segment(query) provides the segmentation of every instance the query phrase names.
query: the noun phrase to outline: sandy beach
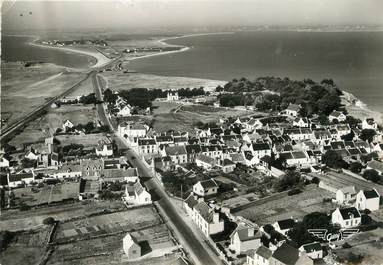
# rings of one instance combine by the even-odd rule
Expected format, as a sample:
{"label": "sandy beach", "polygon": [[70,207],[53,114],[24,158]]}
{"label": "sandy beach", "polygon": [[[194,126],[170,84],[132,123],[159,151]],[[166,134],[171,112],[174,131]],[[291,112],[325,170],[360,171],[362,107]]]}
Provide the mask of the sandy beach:
{"label": "sandy beach", "polygon": [[352,94],[348,92],[342,90],[343,94],[341,97],[342,99],[342,104],[344,104],[348,114],[354,117],[362,120],[366,118],[374,118],[374,119],[379,125],[383,125],[383,114],[378,111],[371,110],[368,106]]}
{"label": "sandy beach", "polygon": [[46,45],[36,43],[35,41],[29,43],[30,45],[43,48],[48,48],[61,50],[72,53],[78,53],[86,55],[92,57],[96,59],[96,64],[92,65],[91,68],[94,68],[101,67],[113,60],[108,58],[101,53],[97,51],[91,52],[93,51],[88,51],[80,49],[77,49],[73,47],[61,47]]}

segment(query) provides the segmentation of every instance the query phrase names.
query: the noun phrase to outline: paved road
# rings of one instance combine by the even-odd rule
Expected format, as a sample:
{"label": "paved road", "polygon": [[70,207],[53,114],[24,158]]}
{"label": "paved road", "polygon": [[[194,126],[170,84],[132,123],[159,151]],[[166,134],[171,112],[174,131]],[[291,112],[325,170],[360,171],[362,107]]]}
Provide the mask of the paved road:
{"label": "paved road", "polygon": [[[122,137],[120,137],[114,132],[114,138],[118,147],[121,149],[127,149],[126,154],[129,161],[133,166],[137,168],[141,177],[148,179],[144,184],[151,194],[153,198],[156,198],[161,209],[174,228],[177,235],[180,239],[181,243],[190,254],[195,263],[203,265],[207,265],[222,264],[222,263],[219,259],[206,244],[201,242],[203,239],[194,234],[192,230],[189,226],[178,213],[175,207],[161,185],[157,182],[150,169],[146,167],[146,166],[133,149],[129,148],[129,147]],[[97,104],[97,108],[101,121],[106,124],[114,131],[114,128],[105,112],[106,107],[105,104]],[[97,73],[91,76],[96,95],[99,100],[102,100],[101,84],[98,82]]]}

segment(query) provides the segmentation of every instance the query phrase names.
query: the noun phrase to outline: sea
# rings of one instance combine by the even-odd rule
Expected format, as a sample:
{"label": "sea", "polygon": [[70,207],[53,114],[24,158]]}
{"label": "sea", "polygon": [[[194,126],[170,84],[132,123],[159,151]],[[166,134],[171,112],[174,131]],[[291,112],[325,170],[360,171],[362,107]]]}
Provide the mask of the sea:
{"label": "sea", "polygon": [[[276,76],[300,80],[308,78],[316,81],[320,81],[325,78],[332,78],[341,89],[352,93],[372,109],[383,113],[383,32],[309,32],[287,31],[241,31],[229,34],[198,35],[166,40],[168,44],[180,45],[190,47],[188,51],[144,58],[137,60],[131,61],[129,68],[139,72],[159,75],[203,78],[228,81],[234,78],[246,77],[251,80],[264,76]],[[26,43],[32,39],[25,37],[2,36],[2,60],[13,61],[40,61],[49,62],[64,66],[81,68],[89,66],[89,57],[84,55],[69,53],[53,49],[47,49],[31,46]]]}
{"label": "sea", "polygon": [[90,57],[85,55],[63,51],[61,50],[44,48],[35,46],[29,45],[29,42],[32,42],[36,37],[20,36],[16,36],[4,35],[1,39],[1,48],[2,60],[13,62],[14,61],[36,61],[41,62],[52,63],[63,66],[67,67],[76,68],[84,68],[88,67],[93,59]]}
{"label": "sea", "polygon": [[320,81],[325,78],[332,78],[341,89],[352,93],[372,109],[383,113],[383,32],[308,32],[286,31],[281,32],[273,31],[252,31],[250,32],[238,32],[231,34],[218,34],[184,37],[165,41],[170,44],[187,46],[191,48],[185,52],[145,58],[138,60],[132,61],[130,67],[139,72],[169,76],[179,76],[205,78],[230,81],[234,78],[245,77],[252,80],[258,77],[269,76],[289,77],[291,79],[302,80],[308,78],[316,81]]}

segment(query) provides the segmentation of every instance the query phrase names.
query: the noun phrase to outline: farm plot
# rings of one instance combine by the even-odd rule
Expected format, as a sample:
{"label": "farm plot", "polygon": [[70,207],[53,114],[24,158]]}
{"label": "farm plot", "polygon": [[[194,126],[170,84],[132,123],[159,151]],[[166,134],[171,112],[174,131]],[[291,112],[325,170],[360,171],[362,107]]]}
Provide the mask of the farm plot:
{"label": "farm plot", "polygon": [[108,214],[85,218],[79,220],[67,222],[60,225],[55,236],[57,241],[65,241],[77,238],[85,238],[94,236],[124,232],[140,229],[160,224],[161,220],[152,207],[145,207],[141,208],[131,209],[127,211]]}
{"label": "farm plot", "polygon": [[302,193],[288,197],[284,196],[275,196],[275,200],[272,196],[270,200],[265,199],[264,203],[255,205],[235,213],[235,215],[247,218],[261,225],[272,223],[276,221],[293,217],[293,218],[300,219],[307,214],[314,211],[323,212],[329,212],[336,207],[331,203],[323,203],[323,198],[332,198],[332,193],[312,185],[306,187]]}

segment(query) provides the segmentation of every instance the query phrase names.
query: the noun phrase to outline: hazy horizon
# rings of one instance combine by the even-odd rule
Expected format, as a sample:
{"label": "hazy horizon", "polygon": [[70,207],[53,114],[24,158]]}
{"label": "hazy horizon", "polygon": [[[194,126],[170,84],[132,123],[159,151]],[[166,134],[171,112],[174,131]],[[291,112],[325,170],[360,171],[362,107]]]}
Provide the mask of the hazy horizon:
{"label": "hazy horizon", "polygon": [[286,26],[351,25],[383,25],[383,1],[375,0],[308,0],[304,1],[292,0],[256,0],[252,1],[246,0],[202,0],[198,1],[186,0],[166,0],[148,1],[144,0],[104,1],[6,1],[2,5],[2,31],[43,30],[59,29],[63,30],[109,28],[167,28],[183,27],[191,28],[226,27],[246,27],[272,25]]}

